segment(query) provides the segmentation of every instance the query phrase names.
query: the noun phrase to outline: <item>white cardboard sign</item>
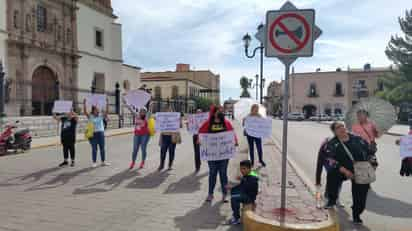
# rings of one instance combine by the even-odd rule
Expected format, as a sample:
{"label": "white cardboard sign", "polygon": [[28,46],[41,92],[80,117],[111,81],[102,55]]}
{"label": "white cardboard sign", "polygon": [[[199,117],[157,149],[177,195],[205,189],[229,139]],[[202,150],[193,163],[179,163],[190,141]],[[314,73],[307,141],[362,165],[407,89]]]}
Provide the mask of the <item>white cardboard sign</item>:
{"label": "white cardboard sign", "polygon": [[229,159],[233,158],[236,153],[235,141],[234,137],[235,135],[233,131],[226,131],[228,132],[214,133],[203,133],[199,134],[200,144],[200,151],[201,159],[207,161],[212,161]]}
{"label": "white cardboard sign", "polygon": [[124,99],[127,105],[131,106],[137,109],[140,108],[144,107],[149,101],[151,99],[151,95],[145,91],[141,90],[133,90],[133,91],[126,92],[128,93],[124,96]]}
{"label": "white cardboard sign", "polygon": [[56,101],[54,101],[53,112],[54,113],[67,113],[71,112],[73,104],[72,101],[68,101],[58,100]]}
{"label": "white cardboard sign", "polygon": [[209,112],[205,112],[203,113],[192,114],[188,115],[188,131],[193,135],[199,134],[198,133],[198,132],[201,126],[204,122],[208,120],[209,116]]}
{"label": "white cardboard sign", "polygon": [[400,142],[400,154],[402,159],[408,157],[412,157],[412,135],[409,135],[401,137]]}
{"label": "white cardboard sign", "polygon": [[165,132],[175,132],[179,130],[180,129],[181,119],[181,114],[178,112],[157,112],[155,116],[156,121],[155,126],[156,131]]}
{"label": "white cardboard sign", "polygon": [[86,101],[86,106],[89,108],[93,106],[95,106],[100,110],[105,110],[107,102],[106,99],[106,95],[102,94],[91,94],[87,96]]}
{"label": "white cardboard sign", "polygon": [[271,118],[267,118],[250,116],[245,118],[245,122],[244,126],[247,134],[250,136],[258,138],[270,138],[272,134],[272,120]]}

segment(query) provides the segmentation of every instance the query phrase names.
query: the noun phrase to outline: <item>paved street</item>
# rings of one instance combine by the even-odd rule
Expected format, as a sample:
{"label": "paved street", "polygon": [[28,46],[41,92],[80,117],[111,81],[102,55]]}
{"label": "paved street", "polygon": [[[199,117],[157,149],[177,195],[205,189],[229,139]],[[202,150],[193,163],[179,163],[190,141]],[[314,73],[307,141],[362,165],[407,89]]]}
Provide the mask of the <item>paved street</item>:
{"label": "paved street", "polygon": [[[207,193],[207,173],[205,164],[198,175],[193,174],[194,168],[191,143],[191,139],[185,131],[183,138],[185,143],[177,147],[175,170],[168,172],[158,173],[159,156],[158,137],[152,138],[148,151],[147,169],[130,171],[126,170],[128,166],[131,154],[131,135],[114,137],[107,139],[108,158],[112,165],[108,167],[90,168],[90,147],[88,143],[78,143],[77,148],[77,167],[57,168],[62,159],[61,150],[54,147],[44,149],[34,150],[27,154],[7,156],[0,158],[0,231],[7,231],[28,230],[32,231],[57,230],[61,231],[68,230],[100,231],[107,230],[125,231],[140,230],[152,230],[156,231],[171,230],[197,231],[206,230],[237,230],[241,228],[222,225],[231,214],[229,205],[217,201],[211,205],[203,203]],[[237,163],[233,160],[231,164],[232,174],[237,168]],[[215,195],[220,201],[220,192]]]}
{"label": "paved street", "polygon": [[[347,220],[351,218],[350,207],[351,203],[350,186],[350,182],[344,183],[343,196],[343,200],[346,205],[346,212],[341,212],[340,218],[342,222],[344,230],[398,231],[402,231],[411,230],[412,224],[412,202],[411,193],[412,183],[410,178],[401,178],[399,174],[400,164],[399,151],[399,147],[394,145],[395,141],[397,137],[385,135],[378,140],[379,148],[378,157],[380,165],[377,171],[377,182],[373,184],[372,189],[369,194],[368,200],[367,209],[363,216],[366,227],[361,229],[354,229]],[[321,124],[314,122],[291,122],[289,128],[289,155],[294,159],[304,172],[308,174],[314,182],[315,171],[317,152],[320,144],[324,138],[331,135],[327,125]],[[274,134],[279,141],[282,133],[282,122],[278,120],[274,120]]]}

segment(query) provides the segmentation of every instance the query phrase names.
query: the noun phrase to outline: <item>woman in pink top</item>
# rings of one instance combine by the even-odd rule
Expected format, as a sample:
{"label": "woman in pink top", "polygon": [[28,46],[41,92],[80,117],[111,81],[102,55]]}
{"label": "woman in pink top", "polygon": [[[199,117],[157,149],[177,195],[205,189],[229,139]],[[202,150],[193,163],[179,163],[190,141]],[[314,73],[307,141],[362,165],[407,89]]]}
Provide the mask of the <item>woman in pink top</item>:
{"label": "woman in pink top", "polygon": [[353,125],[352,128],[352,132],[356,135],[360,136],[362,138],[366,141],[371,145],[376,145],[375,139],[379,137],[379,133],[377,130],[376,126],[372,121],[368,120],[368,112],[364,110],[359,110],[357,113],[358,123]]}
{"label": "woman in pink top", "polygon": [[137,154],[140,146],[141,146],[142,154],[142,159],[140,165],[140,169],[144,167],[145,162],[147,154],[146,149],[150,138],[148,126],[147,115],[146,117],[147,112],[145,108],[141,108],[138,114],[134,113],[132,114],[135,114],[135,127],[133,144],[132,161],[130,165],[129,169],[133,169],[137,158]]}

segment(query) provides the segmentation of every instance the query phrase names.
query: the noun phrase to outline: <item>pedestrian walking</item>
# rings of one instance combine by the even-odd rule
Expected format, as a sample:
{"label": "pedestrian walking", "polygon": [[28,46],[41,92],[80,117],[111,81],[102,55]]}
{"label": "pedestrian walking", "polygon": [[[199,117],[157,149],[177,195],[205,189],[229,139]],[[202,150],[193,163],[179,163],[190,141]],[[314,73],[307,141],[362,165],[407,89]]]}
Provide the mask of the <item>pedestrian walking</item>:
{"label": "pedestrian walking", "polygon": [[[316,171],[316,185],[319,190],[322,185],[321,182],[323,167],[326,171],[327,175],[327,182],[326,184],[327,186],[329,181],[338,181],[338,189],[337,196],[336,205],[340,207],[344,207],[344,204],[339,200],[339,196],[341,191],[344,180],[339,180],[345,177],[340,173],[333,167],[336,163],[332,156],[332,154],[328,148],[328,143],[331,138],[326,138],[323,143],[322,143],[318,152],[317,164]],[[326,189],[324,194],[326,201],[325,208],[328,209],[335,205],[328,200],[328,192]],[[322,205],[317,205],[320,206]]]}
{"label": "pedestrian walking", "polygon": [[[169,157],[168,170],[169,171],[173,170],[173,165],[175,157],[175,155],[176,145],[181,143],[181,136],[179,131],[175,132],[161,132],[159,141],[160,151],[160,165],[158,169],[158,171],[162,171],[164,169],[167,153],[169,153]],[[168,112],[172,112],[173,111],[171,107],[169,107]],[[182,127],[182,124],[180,124],[180,127]]]}
{"label": "pedestrian walking", "polygon": [[63,153],[64,161],[58,166],[61,167],[69,165],[69,154],[71,161],[70,166],[73,167],[75,166],[75,152],[76,134],[76,130],[78,119],[78,118],[77,114],[73,111],[72,111],[67,114],[62,116],[57,116],[55,113],[54,116],[53,116],[55,120],[60,122],[61,124],[61,133],[60,135],[61,141],[63,148]]}
{"label": "pedestrian walking", "polygon": [[[196,172],[199,172],[201,167],[200,149],[200,146],[198,140],[198,134],[194,134],[192,138],[193,142],[194,149],[194,153],[195,169]],[[197,114],[202,113],[202,109],[197,109],[196,112]]]}
{"label": "pedestrian walking", "polygon": [[240,204],[255,204],[256,199],[258,192],[258,176],[257,172],[253,171],[251,161],[245,160],[240,162],[240,171],[242,175],[241,177],[240,184],[233,187],[228,186],[227,189],[231,191],[231,205],[233,216],[228,222],[229,225],[236,225],[240,224]]}
{"label": "pedestrian walking", "polygon": [[89,141],[91,145],[92,149],[92,167],[97,167],[97,154],[98,148],[100,152],[101,164],[103,166],[109,166],[110,164],[106,162],[105,144],[104,125],[103,119],[107,117],[108,109],[108,103],[106,103],[106,110],[100,112],[98,108],[93,105],[91,109],[91,113],[87,112],[86,100],[85,98],[83,110],[89,121],[93,126],[93,134]]}
{"label": "pedestrian walking", "polygon": [[377,146],[376,139],[380,137],[381,135],[378,131],[376,126],[374,122],[369,119],[369,113],[365,110],[360,110],[358,111],[357,112],[357,116],[358,122],[352,125],[352,133],[359,136],[368,143],[369,147],[369,152],[374,155],[376,154],[377,150]]}
{"label": "pedestrian walking", "polygon": [[134,115],[135,121],[134,119],[135,125],[133,143],[132,160],[129,166],[129,169],[134,169],[137,158],[139,148],[141,147],[141,153],[142,155],[140,165],[139,164],[139,169],[145,168],[144,167],[147,155],[147,145],[150,139],[150,134],[148,126],[148,121],[147,112],[146,108],[140,108],[138,113],[131,108],[129,106],[129,109],[132,113]]}
{"label": "pedestrian walking", "polygon": [[[249,149],[250,158],[252,166],[254,166],[254,145],[256,145],[257,152],[260,164],[264,167],[266,167],[266,163],[263,160],[263,159],[262,138],[258,137],[254,137],[250,135],[245,131],[244,132],[244,133],[247,138]],[[257,117],[261,118],[262,116],[259,112],[259,104],[255,104],[251,106],[251,111],[249,115],[243,119],[243,126],[245,122],[245,120],[249,117]]]}
{"label": "pedestrian walking", "polygon": [[[222,200],[224,203],[228,203],[227,196],[227,191],[226,187],[228,183],[228,177],[227,172],[229,161],[229,159],[222,159],[224,160],[208,161],[209,171],[209,186],[208,195],[206,201],[211,203],[214,198],[214,191],[216,184],[218,173],[220,179],[222,191]],[[222,108],[212,106],[210,110],[210,116],[208,120],[203,124],[199,130],[199,134],[208,133],[217,133],[234,130],[232,124],[227,120],[225,118]],[[236,135],[235,137],[236,146],[238,145]]]}
{"label": "pedestrian walking", "polygon": [[[334,122],[331,127],[335,134],[334,138],[328,142],[328,147],[333,154],[331,155],[335,161],[334,167],[336,172],[341,173],[333,180],[328,179],[327,192],[330,205],[334,205],[336,203],[339,187],[343,179],[350,179],[352,183],[352,198],[353,202],[352,211],[353,220],[354,224],[362,224],[363,222],[360,217],[364,210],[365,210],[368,192],[370,187],[370,183],[374,181],[373,177],[375,173],[368,170],[374,171],[371,166],[368,168],[359,168],[359,163],[366,163],[374,160],[374,155],[369,152],[368,143],[360,137],[350,134],[342,123]],[[344,177],[339,177],[343,174]]]}

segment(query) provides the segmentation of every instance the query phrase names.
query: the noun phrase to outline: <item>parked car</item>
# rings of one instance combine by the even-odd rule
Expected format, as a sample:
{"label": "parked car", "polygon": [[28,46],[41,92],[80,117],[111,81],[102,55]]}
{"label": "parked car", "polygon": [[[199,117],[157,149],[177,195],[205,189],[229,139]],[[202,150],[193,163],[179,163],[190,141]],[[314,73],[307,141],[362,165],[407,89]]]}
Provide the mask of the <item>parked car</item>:
{"label": "parked car", "polygon": [[314,116],[313,116],[309,118],[309,120],[314,121],[330,121],[332,120],[331,116],[330,116],[326,114],[322,114]]}
{"label": "parked car", "polygon": [[336,121],[344,121],[345,119],[345,117],[341,114],[336,114],[332,116],[333,120]]}
{"label": "parked car", "polygon": [[303,113],[289,113],[288,116],[288,120],[298,121],[302,121],[306,118],[305,117]]}

